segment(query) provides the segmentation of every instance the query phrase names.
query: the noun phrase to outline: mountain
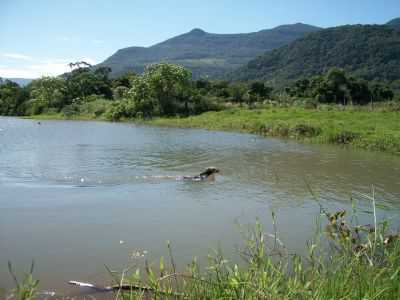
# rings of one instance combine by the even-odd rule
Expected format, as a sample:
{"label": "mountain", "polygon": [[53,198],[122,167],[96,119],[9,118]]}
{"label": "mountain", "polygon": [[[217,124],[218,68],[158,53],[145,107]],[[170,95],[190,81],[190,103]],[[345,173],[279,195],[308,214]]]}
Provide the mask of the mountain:
{"label": "mountain", "polygon": [[332,67],[339,67],[343,68],[356,76],[370,80],[382,80],[391,82],[400,79],[400,31],[396,31],[387,26],[379,25],[349,25],[325,29],[308,35],[287,45],[269,52],[251,61],[245,66],[230,74],[230,78],[236,80],[249,80],[260,79],[268,81],[273,84],[278,85],[304,77],[320,74]]}
{"label": "mountain", "polygon": [[3,81],[8,80],[9,80],[16,83],[21,86],[25,86],[29,84],[33,79],[19,78],[2,78]]}
{"label": "mountain", "polygon": [[400,30],[400,18],[395,18],[397,19],[394,19],[390,21],[387,23],[385,24],[388,26],[393,28],[397,30]]}
{"label": "mountain", "polygon": [[190,69],[193,73],[194,77],[205,76],[215,77],[223,74],[245,64],[250,60],[265,52],[285,45],[312,32],[318,31],[322,28],[304,24],[298,23],[296,24],[279,26],[275,28],[251,33],[235,34],[215,34],[206,32],[200,29],[194,29],[187,33],[172,38],[150,47],[131,47],[118,50],[118,51],[98,66],[106,66],[111,67],[113,76],[119,75],[128,71],[142,72],[145,66],[152,63],[162,62],[169,62],[182,65]]}

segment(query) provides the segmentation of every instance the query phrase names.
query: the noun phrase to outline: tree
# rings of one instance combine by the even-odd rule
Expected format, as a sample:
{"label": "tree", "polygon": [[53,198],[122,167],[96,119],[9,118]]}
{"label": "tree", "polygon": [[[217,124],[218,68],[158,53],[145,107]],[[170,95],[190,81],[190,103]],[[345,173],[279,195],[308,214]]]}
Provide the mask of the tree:
{"label": "tree", "polygon": [[357,79],[351,76],[348,80],[349,87],[351,100],[352,100],[352,103],[362,105],[369,103],[369,102],[371,98],[371,92],[370,90],[367,82],[363,80]]}
{"label": "tree", "polygon": [[180,105],[187,107],[190,100],[190,95],[192,91],[191,78],[192,75],[190,71],[181,66],[165,63],[158,64],[150,65],[145,69],[143,76],[144,83],[149,86],[148,87],[153,98],[157,101],[161,115],[173,115],[177,113]]}
{"label": "tree", "polygon": [[235,83],[230,86],[230,91],[231,97],[233,102],[238,103],[241,105],[245,100],[246,96],[247,91],[248,93],[248,88],[246,84],[240,83]]}
{"label": "tree", "polygon": [[138,76],[136,73],[132,72],[128,72],[112,80],[111,84],[113,88],[120,87],[118,86],[123,86],[127,88],[132,88],[132,83],[134,79]]}
{"label": "tree", "polygon": [[211,87],[212,86],[210,81],[208,79],[204,78],[199,78],[201,79],[196,80],[194,84],[196,89],[198,89],[203,90],[207,92],[210,91]]}
{"label": "tree", "polygon": [[327,85],[330,96],[333,97],[333,102],[337,103],[341,103],[341,102],[343,98],[343,104],[346,104],[346,96],[348,91],[347,84],[347,79],[344,70],[337,68],[333,68],[328,71],[328,72],[325,78],[325,81]]}
{"label": "tree", "polygon": [[57,110],[61,110],[63,106],[69,104],[69,100],[67,97],[67,89],[66,82],[64,79],[57,77],[43,77],[33,81],[30,85],[30,96],[36,101],[35,105],[41,109],[35,113],[40,113],[42,110],[50,108],[56,108]]}
{"label": "tree", "polygon": [[268,87],[266,87],[264,83],[259,81],[254,81],[256,82],[251,83],[249,93],[253,96],[257,97],[258,98],[264,99],[270,96],[271,91],[272,93],[272,88]]}
{"label": "tree", "polygon": [[128,94],[129,90],[129,88],[124,86],[118,86],[113,89],[113,99],[116,100],[120,100],[126,98]]}
{"label": "tree", "polygon": [[18,84],[8,80],[4,80],[0,86],[0,115],[23,115],[24,111],[23,104],[27,101],[29,97],[29,93],[27,92],[27,88],[21,88]]}
{"label": "tree", "polygon": [[76,67],[76,68],[80,69],[85,68],[89,68],[93,66],[91,64],[84,61],[78,61],[74,63],[74,62],[69,63],[69,67],[72,69]]}
{"label": "tree", "polygon": [[91,65],[85,62],[76,62],[69,65],[76,68],[66,75],[68,94],[71,98],[77,100],[77,99],[82,100],[91,95],[101,95],[108,99],[112,99],[113,94],[111,88],[111,82],[108,77],[111,71],[111,69],[107,67],[102,67],[95,69],[92,68]]}
{"label": "tree", "polygon": [[393,91],[389,88],[388,87],[378,83],[374,83],[371,88],[372,92],[372,97],[375,102],[389,100],[393,99],[394,95]]}
{"label": "tree", "polygon": [[322,103],[330,103],[345,104],[352,103],[362,105],[372,102],[390,100],[394,97],[393,91],[388,87],[380,83],[376,83],[369,85],[367,81],[347,75],[344,70],[336,68],[332,68],[323,76],[316,76],[310,79],[297,80],[293,87],[288,89],[291,96],[302,97],[310,97],[315,99]]}

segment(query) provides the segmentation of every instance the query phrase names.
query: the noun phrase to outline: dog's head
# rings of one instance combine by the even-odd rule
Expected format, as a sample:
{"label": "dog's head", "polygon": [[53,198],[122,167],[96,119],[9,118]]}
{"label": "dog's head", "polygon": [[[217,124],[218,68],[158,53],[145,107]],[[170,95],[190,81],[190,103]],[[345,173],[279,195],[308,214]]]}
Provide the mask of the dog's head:
{"label": "dog's head", "polygon": [[205,174],[210,175],[215,174],[220,172],[221,171],[217,168],[213,167],[208,167],[204,172]]}

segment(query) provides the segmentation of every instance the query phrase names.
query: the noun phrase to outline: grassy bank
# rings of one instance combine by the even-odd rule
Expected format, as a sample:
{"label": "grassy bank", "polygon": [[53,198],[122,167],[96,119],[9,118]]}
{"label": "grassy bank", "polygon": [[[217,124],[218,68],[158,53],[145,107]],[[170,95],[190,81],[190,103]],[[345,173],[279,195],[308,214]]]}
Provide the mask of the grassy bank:
{"label": "grassy bank", "polygon": [[[362,149],[387,152],[400,155],[400,106],[396,104],[385,104],[371,109],[367,106],[342,107],[338,106],[320,106],[316,108],[308,109],[296,106],[284,107],[275,106],[252,109],[235,107],[216,112],[209,112],[185,118],[180,117],[170,118],[137,119],[121,118],[118,121],[143,123],[151,125],[190,128],[202,128],[214,130],[223,130],[252,133],[267,136],[293,139],[304,142],[345,145]],[[45,120],[57,119],[62,120],[95,120],[108,121],[106,110],[111,105],[110,101],[100,100],[78,106],[76,110],[68,114],[62,113],[48,113],[27,117],[32,119]]]}
{"label": "grassy bank", "polygon": [[283,108],[274,107],[258,109],[234,108],[218,112],[210,112],[197,116],[185,118],[158,118],[146,122],[151,125],[190,128],[202,128],[218,130],[238,131],[259,134],[266,136],[289,138],[308,142],[330,144],[350,145],[358,148],[388,152],[400,155],[400,112],[381,109],[370,111],[366,108],[357,107],[344,109],[339,107],[322,107],[318,109],[308,109],[296,107]]}
{"label": "grassy bank", "polygon": [[[129,300],[150,299],[292,299],[400,299],[400,235],[389,232],[387,222],[376,222],[366,225],[357,224],[355,216],[347,217],[345,210],[333,214],[325,213],[326,219],[323,226],[318,223],[316,237],[308,243],[308,255],[302,256],[291,253],[282,245],[276,232],[272,234],[266,234],[259,223],[245,231],[245,246],[239,251],[244,263],[238,264],[230,262],[218,251],[209,256],[208,266],[202,270],[195,259],[184,272],[176,270],[172,249],[168,243],[169,259],[161,258],[155,265],[145,261],[144,266],[140,267],[142,254],[138,252],[136,261],[121,272],[108,270],[114,283],[112,287],[114,294],[112,298]],[[22,282],[18,282],[11,265],[9,266],[10,271],[18,287],[12,292],[17,300],[35,300],[39,294],[38,283],[29,273]],[[99,289],[92,291],[99,293]]]}

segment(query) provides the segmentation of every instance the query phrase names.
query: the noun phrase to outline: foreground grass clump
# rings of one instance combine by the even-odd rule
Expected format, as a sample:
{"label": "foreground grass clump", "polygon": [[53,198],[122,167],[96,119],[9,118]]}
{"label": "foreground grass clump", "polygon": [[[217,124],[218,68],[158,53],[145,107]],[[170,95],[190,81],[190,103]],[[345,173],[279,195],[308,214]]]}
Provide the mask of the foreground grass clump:
{"label": "foreground grass clump", "polygon": [[[315,239],[309,242],[307,255],[301,256],[289,253],[276,234],[265,234],[259,222],[246,232],[245,247],[240,252],[244,262],[240,265],[229,262],[219,251],[209,256],[209,264],[204,272],[195,260],[189,265],[186,272],[177,272],[170,244],[168,244],[169,256],[168,262],[161,258],[158,266],[151,265],[146,261],[144,267],[144,275],[136,263],[121,272],[109,271],[115,282],[107,291],[114,290],[113,298],[126,300],[143,299],[348,299],[400,299],[400,236],[389,232],[387,222],[377,223],[375,216],[373,225],[357,225],[357,217],[346,218],[346,211],[340,211],[333,214],[324,212],[327,220],[324,230],[318,230]],[[17,287],[14,291],[16,299],[35,299],[37,283],[30,274],[22,285],[17,282]],[[320,229],[322,225],[318,223]]]}
{"label": "foreground grass clump", "polygon": [[147,123],[155,125],[194,128],[202,128],[218,130],[238,131],[259,134],[267,136],[289,138],[316,143],[349,145],[359,148],[400,154],[400,112],[395,110],[380,108],[370,111],[366,108],[359,107],[347,108],[331,106],[321,107],[317,109],[309,109],[297,107],[271,107],[256,109],[234,108],[218,112],[210,112],[197,116],[185,118],[163,118],[153,119]]}
{"label": "foreground grass clump", "polygon": [[124,288],[128,287],[128,292],[118,289],[116,295],[122,299],[141,299],[150,293],[153,298],[168,299],[335,299],[400,299],[400,246],[399,235],[387,234],[387,226],[385,222],[376,226],[364,226],[354,225],[346,221],[345,212],[341,211],[334,214],[326,214],[328,220],[325,230],[326,240],[318,238],[309,244],[307,257],[303,257],[288,253],[275,234],[271,235],[264,234],[261,226],[258,222],[254,229],[248,232],[246,245],[241,254],[245,262],[243,266],[229,263],[219,251],[210,257],[206,273],[202,273],[195,260],[189,267],[187,273],[176,273],[174,261],[171,254],[170,272],[166,272],[164,260],[160,261],[159,274],[146,264],[147,289],[138,291],[136,287],[143,286],[138,269],[130,278],[125,272],[119,277],[118,284],[125,282]]}
{"label": "foreground grass clump", "polygon": [[12,267],[11,261],[8,264],[8,268],[16,287],[12,292],[12,295],[7,299],[24,300],[35,300],[37,295],[37,290],[39,283],[39,281],[33,278],[34,263],[32,262],[31,268],[29,273],[25,275],[22,281],[19,281]]}

